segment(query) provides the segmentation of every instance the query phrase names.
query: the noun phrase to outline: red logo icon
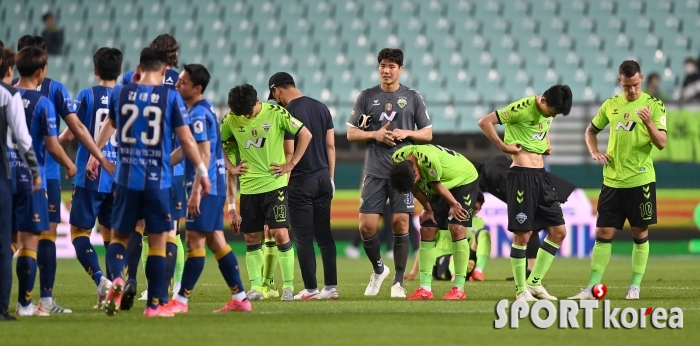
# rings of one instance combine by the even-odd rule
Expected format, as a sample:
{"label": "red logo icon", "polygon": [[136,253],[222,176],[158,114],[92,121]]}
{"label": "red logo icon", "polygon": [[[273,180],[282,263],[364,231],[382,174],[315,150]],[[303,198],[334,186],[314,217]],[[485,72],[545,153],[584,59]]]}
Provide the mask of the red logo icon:
{"label": "red logo icon", "polygon": [[601,300],[602,299],[606,296],[607,292],[607,287],[603,284],[597,284],[593,287],[592,292],[593,296],[594,295],[597,300]]}

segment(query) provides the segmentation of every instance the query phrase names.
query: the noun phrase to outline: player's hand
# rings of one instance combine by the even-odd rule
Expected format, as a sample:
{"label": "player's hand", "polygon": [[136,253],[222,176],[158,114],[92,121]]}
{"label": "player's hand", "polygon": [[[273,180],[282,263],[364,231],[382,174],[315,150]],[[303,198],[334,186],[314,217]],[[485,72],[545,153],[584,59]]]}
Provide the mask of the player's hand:
{"label": "player's hand", "polygon": [[402,129],[394,129],[392,132],[394,140],[401,142],[402,141],[408,137],[411,133],[411,131]]}
{"label": "player's hand", "polygon": [[245,164],[246,160],[243,160],[242,158],[239,165],[229,169],[229,171],[231,174],[238,175],[242,175],[248,172],[248,168]]}
{"label": "player's hand", "polygon": [[651,115],[650,106],[648,103],[645,108],[639,109],[638,108],[636,112],[640,119],[642,120],[645,125],[649,125],[651,122]]}
{"label": "player's hand", "polygon": [[277,178],[287,173],[291,172],[294,167],[294,165],[290,162],[288,162],[283,164],[271,163],[269,171],[275,174],[275,178]]}
{"label": "player's hand", "polygon": [[201,195],[196,193],[192,193],[188,201],[187,208],[187,210],[188,216],[192,218],[196,218],[200,216],[201,215],[200,208],[201,199]]}
{"label": "player's hand", "polygon": [[67,179],[71,179],[77,172],[77,168],[72,162],[71,165],[68,167],[66,167],[66,173],[65,178]]}
{"label": "player's hand", "polygon": [[334,179],[332,178],[329,180],[331,181],[332,189],[332,196],[334,196],[335,192],[336,187],[335,189]]}
{"label": "player's hand", "polygon": [[435,219],[434,218],[434,212],[431,210],[426,210],[424,209],[419,216],[419,221],[421,224],[427,221],[431,221],[435,224],[437,225],[437,223]]}
{"label": "player's hand", "polygon": [[99,169],[99,163],[96,158],[91,155],[86,166],[86,172],[88,176],[89,179],[94,180],[96,179]]}
{"label": "player's hand", "polygon": [[209,195],[212,186],[210,181],[208,177],[200,177],[199,182],[201,186],[201,194],[200,192],[201,197]]}
{"label": "player's hand", "polygon": [[507,145],[502,151],[509,154],[516,154],[522,151],[523,150],[522,146],[521,146],[518,144],[512,143],[514,144]]}
{"label": "player's hand", "polygon": [[232,209],[228,211],[229,215],[229,224],[234,235],[239,235],[240,233],[241,218],[238,215],[235,209]]}
{"label": "player's hand", "polygon": [[42,179],[40,176],[33,179],[33,188],[32,193],[34,193],[38,191],[42,188]]}
{"label": "player's hand", "polygon": [[608,155],[604,153],[598,152],[594,152],[596,153],[591,153],[593,160],[600,164],[605,165],[610,164],[608,163],[612,162],[612,158]]}
{"label": "player's hand", "polygon": [[548,145],[548,149],[542,154],[546,156],[548,155],[551,155],[552,151],[552,146],[550,145]]}
{"label": "player's hand", "polygon": [[387,145],[392,147],[396,145],[393,132],[389,130],[387,130],[390,125],[390,122],[388,122],[378,130],[374,132],[374,139],[378,142],[383,143]]}
{"label": "player's hand", "polygon": [[450,213],[456,220],[461,221],[466,220],[468,216],[467,210],[463,208],[460,204],[455,204],[450,207]]}
{"label": "player's hand", "polygon": [[137,220],[135,228],[138,230],[140,229],[142,234],[142,236],[145,232],[145,219],[139,219],[141,220]]}

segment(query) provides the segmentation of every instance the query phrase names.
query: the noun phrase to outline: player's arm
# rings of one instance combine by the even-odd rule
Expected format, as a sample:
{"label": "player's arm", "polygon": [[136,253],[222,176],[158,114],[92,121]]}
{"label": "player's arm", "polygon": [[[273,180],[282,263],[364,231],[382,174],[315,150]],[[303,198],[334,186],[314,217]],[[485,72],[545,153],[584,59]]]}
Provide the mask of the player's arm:
{"label": "player's arm", "polygon": [[432,182],[428,184],[432,189],[434,191],[450,205],[450,212],[456,219],[461,220],[465,220],[468,216],[466,211],[445,186],[439,182]]}
{"label": "player's arm", "polygon": [[29,169],[32,175],[34,187],[34,192],[40,189],[42,181],[39,169],[39,165],[32,144],[32,139],[29,133],[26,122],[26,118],[22,99],[18,91],[8,102],[6,110],[6,115],[9,128],[14,135],[15,143],[20,155],[21,159]]}
{"label": "player's arm", "polygon": [[327,159],[328,161],[330,178],[333,186],[333,194],[335,191],[334,176],[336,161],[335,141],[334,134],[334,129],[332,128],[326,131],[326,143]]}
{"label": "player's arm", "polygon": [[415,198],[422,206],[424,210],[432,212],[432,208],[431,207],[427,196],[425,192],[421,190],[418,186],[414,184],[412,188],[412,192]]}
{"label": "player's arm", "polygon": [[494,111],[483,117],[478,121],[478,125],[487,138],[493,143],[502,151],[506,153],[515,154],[521,151],[523,148],[516,144],[506,145],[501,139],[496,130],[495,125],[497,124],[501,124],[498,114]]}
{"label": "player's arm", "polygon": [[170,166],[175,166],[182,162],[184,160],[184,156],[183,156],[181,147],[176,148],[178,149],[173,150],[173,151],[170,156]]}
{"label": "player's arm", "polygon": [[666,121],[665,107],[661,104],[655,104],[653,109],[648,103],[646,107],[638,111],[638,115],[646,127],[651,141],[659,150],[663,150],[666,147],[667,137],[665,125]]}
{"label": "player's arm", "polygon": [[60,145],[64,148],[66,148],[75,138],[75,136],[69,128],[66,128],[59,136],[58,140]]}
{"label": "player's arm", "polygon": [[75,175],[77,171],[76,167],[65,152],[63,148],[58,142],[57,133],[56,116],[54,111],[50,108],[47,107],[42,110],[41,120],[43,123],[41,127],[46,149],[55,160],[62,166],[66,168],[66,179],[68,179]]}
{"label": "player's arm", "polygon": [[[190,197],[188,201],[188,212],[195,218],[200,216],[200,207],[202,192],[202,188],[201,177],[199,173],[196,173],[192,187],[192,191]],[[202,157],[203,162],[208,168],[210,160],[210,140],[202,141],[196,143]],[[180,156],[182,156],[181,151],[180,152]]]}
{"label": "player's arm", "polygon": [[285,109],[280,107],[279,109],[282,114],[276,118],[277,123],[280,131],[285,131],[294,134],[297,139],[297,145],[292,158],[284,164],[271,163],[270,171],[276,174],[276,176],[280,176],[291,171],[296,164],[301,160],[312,138],[311,132],[298,120],[292,117]]}
{"label": "player's arm", "polygon": [[599,152],[598,147],[597,134],[601,132],[609,122],[605,111],[606,105],[605,102],[600,108],[598,112],[586,129],[584,137],[587,148],[593,160],[601,164],[607,164],[612,161],[611,157],[604,153]]}
{"label": "player's arm", "polygon": [[240,226],[241,220],[238,216],[236,209],[236,200],[237,186],[238,182],[237,179],[237,175],[227,171],[227,197],[229,217],[229,224],[235,236],[240,233]]}
{"label": "player's arm", "polygon": [[[284,142],[283,147],[284,145],[285,160],[286,162],[290,162],[292,160],[294,152],[294,139],[285,139]],[[287,182],[289,182],[290,177],[291,179],[291,174],[287,174]]]}

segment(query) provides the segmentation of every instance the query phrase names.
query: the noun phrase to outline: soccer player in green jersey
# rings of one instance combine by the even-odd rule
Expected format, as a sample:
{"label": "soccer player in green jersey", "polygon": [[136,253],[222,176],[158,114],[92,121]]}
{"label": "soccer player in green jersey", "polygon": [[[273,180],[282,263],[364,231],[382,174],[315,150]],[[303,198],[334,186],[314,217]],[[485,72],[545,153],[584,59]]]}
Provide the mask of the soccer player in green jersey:
{"label": "soccer player in green jersey", "polygon": [[447,300],[459,300],[466,299],[464,289],[469,259],[469,243],[467,239],[467,227],[471,227],[474,208],[478,190],[478,173],[470,161],[460,154],[443,146],[427,145],[408,145],[395,152],[392,156],[393,163],[389,176],[390,185],[398,191],[405,193],[411,192],[424,208],[421,218],[421,245],[419,249],[420,267],[420,286],[406,300],[430,300],[434,297],[431,289],[432,275],[432,267],[436,259],[436,247],[435,238],[438,230],[448,224],[454,246],[455,277],[454,286],[442,299]]}
{"label": "soccer player in green jersey", "polygon": [[[605,269],[611,256],[611,241],[617,229],[622,229],[627,219],[633,231],[632,278],[626,299],[639,299],[640,285],[644,274],[649,253],[648,231],[649,225],[655,224],[657,219],[656,209],[655,172],[651,154],[653,147],[663,150],[667,141],[666,126],[666,112],[663,102],[642,91],[641,88],[644,77],[637,62],[628,60],[620,64],[618,80],[624,92],[605,101],[587,129],[585,135],[585,141],[593,160],[604,165],[603,172],[604,179],[597,206],[598,214],[596,233],[596,241],[592,251],[590,280],[588,286],[570,299],[595,299],[591,291],[594,285],[600,283]],[[606,153],[598,152],[597,134],[605,128],[610,123],[610,134]]]}
{"label": "soccer player in green jersey", "polygon": [[[311,133],[283,107],[260,102],[257,96],[257,92],[250,84],[238,85],[230,90],[228,102],[231,112],[225,117],[221,126],[222,137],[229,161],[232,156],[242,159],[237,167],[234,161],[227,164],[231,173],[228,183],[229,203],[235,199],[237,181],[236,176],[240,174],[241,188],[240,204],[241,208],[240,219],[236,214],[235,209],[228,214],[233,217],[230,221],[234,234],[244,233],[247,246],[246,259],[247,269],[252,288],[248,293],[248,300],[263,300],[262,273],[264,258],[262,247],[264,226],[266,222],[279,250],[279,259],[283,282],[282,301],[294,301],[293,285],[294,275],[294,251],[288,233],[289,222],[286,187],[288,182],[286,176],[301,159],[312,137]],[[297,147],[291,159],[285,163],[284,138],[285,131],[298,137]]]}
{"label": "soccer player in green jersey", "polygon": [[[486,136],[502,151],[512,155],[513,162],[509,169],[507,186],[508,228],[514,235],[510,258],[516,286],[516,300],[533,301],[538,299],[557,300],[548,293],[541,283],[566,235],[566,229],[562,211],[557,194],[544,168],[543,156],[552,153],[548,133],[552,122],[557,114],[569,115],[572,103],[572,93],[567,85],[555,85],[546,90],[543,95],[527,97],[515,102],[500,110],[492,112],[479,120],[478,124]],[[548,236],[540,245],[531,276],[526,280],[526,246],[536,225],[544,226],[547,230]],[[501,140],[495,128],[495,124],[505,124],[505,139]]]}

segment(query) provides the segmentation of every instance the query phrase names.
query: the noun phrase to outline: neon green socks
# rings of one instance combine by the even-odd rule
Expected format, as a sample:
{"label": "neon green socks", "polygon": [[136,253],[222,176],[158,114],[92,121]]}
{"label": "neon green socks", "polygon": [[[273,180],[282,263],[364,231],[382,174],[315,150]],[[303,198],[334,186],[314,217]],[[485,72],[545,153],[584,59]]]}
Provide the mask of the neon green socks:
{"label": "neon green socks", "polygon": [[419,250],[419,266],[420,286],[426,289],[430,289],[432,281],[432,272],[436,259],[436,245],[435,241],[422,241]]}
{"label": "neon green socks", "polygon": [[463,289],[466,278],[468,267],[470,250],[468,241],[465,237],[464,239],[453,241],[455,250],[454,253],[455,277],[454,286]]}
{"label": "neon green socks", "polygon": [[592,287],[601,282],[604,272],[609,262],[611,255],[611,240],[597,239],[592,250],[591,265],[591,272],[588,287],[589,291]]}
{"label": "neon green socks", "polygon": [[540,286],[543,279],[550,267],[559,249],[559,245],[553,242],[549,238],[545,238],[544,242],[542,242],[538,251],[534,266],[528,281],[527,284],[531,286]]}
{"label": "neon green socks", "polygon": [[491,233],[485,230],[483,230],[478,233],[477,240],[477,247],[476,251],[477,261],[475,266],[475,270],[481,271],[482,273],[490,257],[491,247]]}
{"label": "neon green socks", "polygon": [[648,237],[641,239],[634,239],[634,242],[632,256],[632,261],[633,273],[631,285],[638,287],[640,287],[643,276],[645,272],[647,262],[649,254],[649,246]]}

